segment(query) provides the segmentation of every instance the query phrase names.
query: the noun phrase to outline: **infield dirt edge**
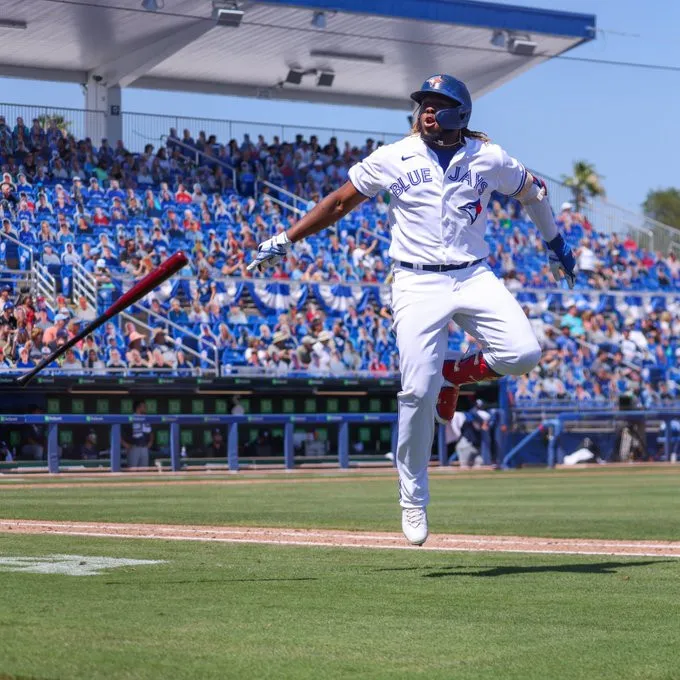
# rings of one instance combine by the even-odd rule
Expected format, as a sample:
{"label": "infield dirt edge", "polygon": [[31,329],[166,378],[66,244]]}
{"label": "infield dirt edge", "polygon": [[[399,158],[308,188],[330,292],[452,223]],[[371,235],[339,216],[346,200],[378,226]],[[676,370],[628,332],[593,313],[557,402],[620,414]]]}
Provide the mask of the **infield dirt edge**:
{"label": "infield dirt edge", "polygon": [[282,546],[428,550],[452,552],[497,552],[551,554],[666,557],[680,558],[680,541],[604,540],[596,539],[440,534],[431,535],[426,545],[421,547],[409,546],[400,533],[317,529],[271,528],[220,526],[192,526],[153,524],[0,519],[0,533],[75,536],[87,537],[261,544]]}

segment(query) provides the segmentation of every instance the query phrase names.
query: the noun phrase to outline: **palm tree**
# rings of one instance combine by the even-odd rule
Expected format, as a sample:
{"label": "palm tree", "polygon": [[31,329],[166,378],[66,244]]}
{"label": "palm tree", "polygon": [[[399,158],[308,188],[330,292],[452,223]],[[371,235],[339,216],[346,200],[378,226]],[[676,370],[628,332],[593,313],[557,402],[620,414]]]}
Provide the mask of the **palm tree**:
{"label": "palm tree", "polygon": [[51,121],[55,121],[58,129],[63,131],[68,132],[71,122],[65,119],[63,115],[55,113],[55,114],[46,114],[40,114],[37,118],[40,124],[43,129],[47,129]]}
{"label": "palm tree", "polygon": [[589,198],[600,196],[604,196],[606,192],[601,182],[602,178],[596,171],[594,165],[584,160],[574,161],[572,176],[562,175],[562,180],[564,184],[572,189],[574,196],[575,208],[577,212],[580,212],[583,206],[587,203]]}

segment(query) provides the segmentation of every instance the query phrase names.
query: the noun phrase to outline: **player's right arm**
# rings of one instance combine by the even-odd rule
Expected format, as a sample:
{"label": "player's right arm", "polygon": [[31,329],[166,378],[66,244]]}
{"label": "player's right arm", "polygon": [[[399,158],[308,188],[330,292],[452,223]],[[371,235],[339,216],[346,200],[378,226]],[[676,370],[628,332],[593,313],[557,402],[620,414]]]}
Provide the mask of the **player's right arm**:
{"label": "player's right arm", "polygon": [[347,181],[343,186],[324,197],[311,211],[286,232],[290,241],[294,243],[319,232],[335,223],[354,209],[368,197],[359,192],[351,181]]}

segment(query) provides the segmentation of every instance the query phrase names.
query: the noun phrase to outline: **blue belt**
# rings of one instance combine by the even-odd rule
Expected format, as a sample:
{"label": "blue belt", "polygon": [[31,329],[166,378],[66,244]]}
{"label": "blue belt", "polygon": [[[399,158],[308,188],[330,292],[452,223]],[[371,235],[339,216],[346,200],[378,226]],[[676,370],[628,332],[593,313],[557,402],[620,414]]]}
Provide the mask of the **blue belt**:
{"label": "blue belt", "polygon": [[462,270],[483,262],[485,258],[479,258],[479,259],[469,262],[457,264],[439,264],[435,265],[411,263],[402,261],[398,261],[397,264],[402,267],[407,269],[428,271],[431,272],[444,272],[456,270]]}

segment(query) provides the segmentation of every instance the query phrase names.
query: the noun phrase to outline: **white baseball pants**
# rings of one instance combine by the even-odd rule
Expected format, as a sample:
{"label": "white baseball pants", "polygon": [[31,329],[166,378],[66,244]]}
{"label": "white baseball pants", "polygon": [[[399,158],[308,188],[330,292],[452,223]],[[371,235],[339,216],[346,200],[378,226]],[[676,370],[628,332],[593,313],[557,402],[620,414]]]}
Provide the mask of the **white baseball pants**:
{"label": "white baseball pants", "polygon": [[435,430],[434,411],[439,391],[443,382],[442,369],[448,346],[448,323],[452,319],[481,344],[487,365],[500,375],[521,375],[536,367],[541,355],[541,349],[530,324],[519,304],[486,264],[482,263],[466,269],[442,273],[396,268],[392,292],[392,305],[399,357],[402,388],[398,395],[398,441],[396,460],[400,483],[400,503],[402,507],[425,507],[429,501],[427,469]]}

